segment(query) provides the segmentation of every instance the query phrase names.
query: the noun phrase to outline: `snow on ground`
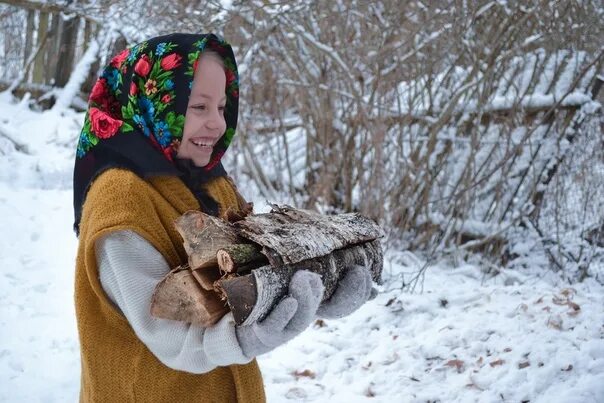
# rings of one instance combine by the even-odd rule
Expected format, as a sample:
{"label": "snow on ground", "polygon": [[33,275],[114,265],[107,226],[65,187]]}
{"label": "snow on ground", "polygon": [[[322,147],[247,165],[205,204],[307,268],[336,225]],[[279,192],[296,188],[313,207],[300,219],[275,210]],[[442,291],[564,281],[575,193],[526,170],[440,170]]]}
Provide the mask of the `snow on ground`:
{"label": "snow on ground", "polygon": [[[389,251],[385,268],[385,282],[378,297],[349,317],[341,320],[320,321],[295,340],[259,358],[269,401],[356,402],[604,402],[604,286],[588,281],[570,286],[556,285],[539,278],[512,273],[484,282],[480,268],[468,265],[460,267],[437,266],[428,268],[422,293],[403,294],[397,289],[401,276],[420,268],[422,263],[401,251]],[[0,96],[0,126],[10,128],[30,150],[31,155],[18,154],[5,141],[0,143],[0,402],[68,402],[77,400],[79,385],[79,352],[73,304],[73,271],[77,241],[71,229],[72,220],[71,167],[78,115],[70,111],[35,113]]]}

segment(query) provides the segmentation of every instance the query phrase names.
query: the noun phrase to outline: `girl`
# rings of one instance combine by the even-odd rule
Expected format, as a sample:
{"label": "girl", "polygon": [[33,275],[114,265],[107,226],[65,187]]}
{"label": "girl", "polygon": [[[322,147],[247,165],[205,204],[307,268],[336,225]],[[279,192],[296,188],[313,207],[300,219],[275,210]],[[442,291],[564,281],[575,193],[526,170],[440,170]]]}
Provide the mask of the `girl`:
{"label": "girl", "polygon": [[330,318],[346,316],[369,299],[372,288],[369,270],[361,266],[350,267],[331,299],[321,305],[323,287],[319,275],[305,270],[298,271],[291,280],[288,294],[262,322],[240,327],[235,325],[232,314],[227,314],[214,326],[206,328],[150,316],[150,301],[155,286],[171,269],[188,261],[181,240],[172,222],[188,210],[199,209],[209,214],[217,215],[229,208],[241,209],[245,202],[221,165],[221,158],[233,139],[237,123],[239,81],[235,59],[230,45],[216,35],[174,34],[151,39],[123,51],[112,59],[93,88],[78,145],[74,173],[74,193],[75,229],[80,239],[76,263],[75,298],[82,364],[80,401],[89,402],[189,402],[265,402],[262,379],[255,357],[287,342],[306,329],[317,315]]}

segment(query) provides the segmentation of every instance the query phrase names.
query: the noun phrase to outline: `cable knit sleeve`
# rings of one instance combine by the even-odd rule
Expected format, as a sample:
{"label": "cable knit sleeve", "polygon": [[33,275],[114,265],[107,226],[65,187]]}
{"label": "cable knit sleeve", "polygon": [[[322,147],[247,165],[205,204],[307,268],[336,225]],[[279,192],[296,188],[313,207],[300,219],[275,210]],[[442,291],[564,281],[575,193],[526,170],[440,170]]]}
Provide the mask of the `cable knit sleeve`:
{"label": "cable knit sleeve", "polygon": [[227,314],[216,324],[208,329],[182,322],[155,318],[150,315],[150,302],[155,286],[169,272],[169,266],[161,254],[147,241],[135,232],[130,230],[121,230],[110,233],[96,240],[95,247],[101,285],[109,298],[127,319],[137,336],[162,363],[171,368],[197,374],[207,372],[219,366],[248,363],[250,360],[243,353],[236,337],[234,320],[231,313]]}

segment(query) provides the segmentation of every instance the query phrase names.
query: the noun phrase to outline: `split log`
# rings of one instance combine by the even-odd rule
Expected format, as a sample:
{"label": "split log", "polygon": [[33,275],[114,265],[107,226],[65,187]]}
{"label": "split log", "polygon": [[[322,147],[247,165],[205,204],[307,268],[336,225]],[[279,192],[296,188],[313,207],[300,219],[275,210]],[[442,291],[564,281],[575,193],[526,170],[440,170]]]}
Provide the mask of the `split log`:
{"label": "split log", "polygon": [[266,264],[266,257],[262,254],[257,246],[250,244],[235,244],[223,248],[217,251],[216,256],[220,269],[227,273],[243,271],[246,266],[249,266],[255,262],[259,262],[256,267]]}
{"label": "split log", "polygon": [[215,291],[205,289],[199,284],[189,268],[185,266],[180,266],[173,270],[156,286],[151,303],[151,314],[156,317],[187,322],[205,327],[213,325],[229,311],[228,306],[220,299]]}
{"label": "split log", "polygon": [[242,243],[242,241],[229,223],[216,217],[211,216],[198,211],[189,211],[177,219],[175,223],[176,228],[184,240],[183,244],[189,258],[189,265],[192,270],[217,266],[218,262],[216,258],[216,254],[219,249],[224,248],[237,243]]}
{"label": "split log", "polygon": [[327,255],[276,268],[268,265],[252,270],[252,274],[226,279],[222,279],[217,282],[217,287],[222,295],[223,299],[226,299],[237,324],[246,325],[264,319],[278,301],[287,293],[290,280],[296,270],[306,269],[321,275],[322,281],[325,288],[323,300],[329,299],[337,287],[337,283],[347,268],[355,264],[363,265],[369,268],[374,282],[381,283],[381,274],[383,262],[382,250],[379,239],[369,242],[334,251]]}

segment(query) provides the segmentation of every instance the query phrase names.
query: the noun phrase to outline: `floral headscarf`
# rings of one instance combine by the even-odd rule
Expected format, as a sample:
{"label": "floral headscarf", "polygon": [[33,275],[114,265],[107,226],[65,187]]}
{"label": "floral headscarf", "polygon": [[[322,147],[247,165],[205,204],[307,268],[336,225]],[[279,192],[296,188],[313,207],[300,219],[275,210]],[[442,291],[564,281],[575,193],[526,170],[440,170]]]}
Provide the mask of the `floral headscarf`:
{"label": "floral headscarf", "polygon": [[[78,234],[82,206],[90,183],[103,171],[112,167],[128,168],[143,178],[156,175],[180,175],[204,207],[208,200],[200,191],[201,183],[213,177],[227,175],[220,161],[235,135],[238,112],[238,95],[239,83],[236,63],[231,46],[221,38],[213,34],[172,34],[150,39],[124,50],[112,59],[104,69],[91,92],[88,109],[78,143],[74,171],[74,228]],[[182,138],[186,111],[194,76],[200,54],[209,48],[220,55],[224,62],[226,78],[226,106],[225,111],[226,131],[216,144],[209,163],[204,168],[196,168],[189,162],[175,159]]]}

